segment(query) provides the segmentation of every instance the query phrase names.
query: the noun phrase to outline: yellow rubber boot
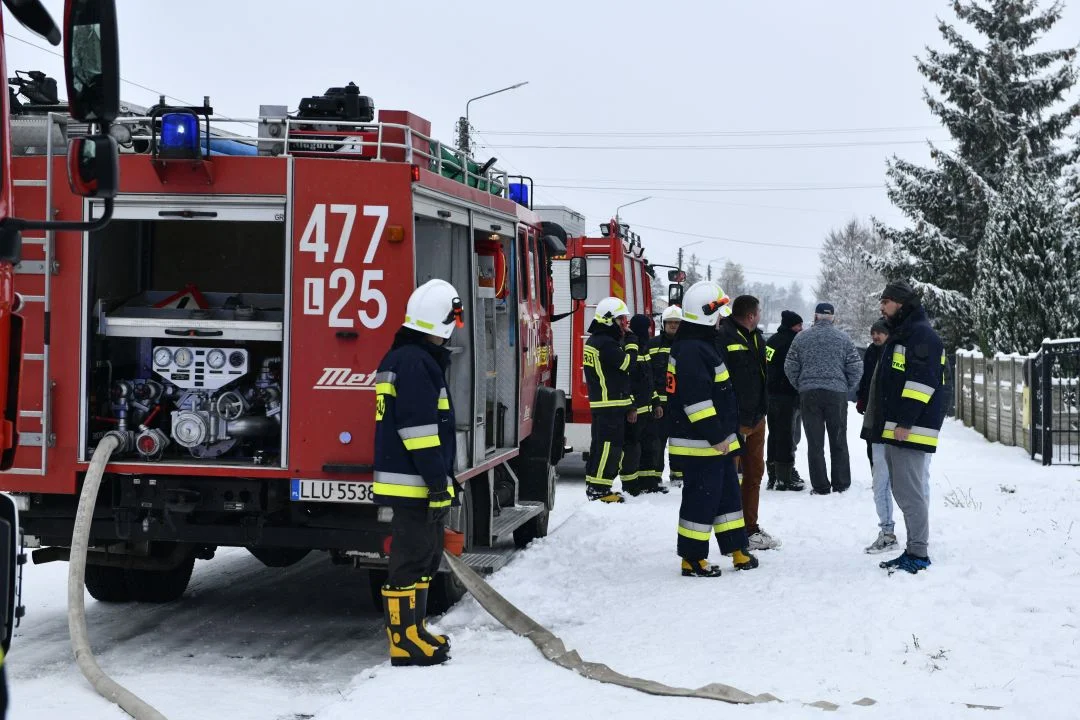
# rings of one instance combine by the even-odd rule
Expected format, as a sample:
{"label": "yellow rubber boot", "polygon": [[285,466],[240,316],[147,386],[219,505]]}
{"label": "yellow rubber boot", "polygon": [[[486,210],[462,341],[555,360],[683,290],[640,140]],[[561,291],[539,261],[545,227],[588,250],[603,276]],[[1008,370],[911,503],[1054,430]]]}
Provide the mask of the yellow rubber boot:
{"label": "yellow rubber boot", "polygon": [[383,585],[382,592],[386,630],[388,638],[392,666],[426,666],[444,663],[448,658],[447,648],[434,646],[422,638],[416,623],[416,585],[405,588],[393,588]]}

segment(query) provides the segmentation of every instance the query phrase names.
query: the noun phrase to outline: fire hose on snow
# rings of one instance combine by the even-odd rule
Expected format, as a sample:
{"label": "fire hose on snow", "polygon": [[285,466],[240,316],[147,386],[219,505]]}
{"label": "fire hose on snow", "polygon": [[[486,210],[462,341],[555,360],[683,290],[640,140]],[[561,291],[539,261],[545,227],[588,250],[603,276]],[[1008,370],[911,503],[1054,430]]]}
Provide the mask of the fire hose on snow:
{"label": "fire hose on snow", "polygon": [[[528,616],[508,601],[458,558],[444,551],[444,556],[450,569],[483,608],[509,630],[530,640],[547,660],[589,679],[616,685],[659,696],[687,697],[716,700],[734,704],[751,704],[783,701],[769,693],[754,695],[721,683],[712,683],[696,689],[673,687],[662,683],[622,674],[604,664],[584,661],[576,650],[568,650],[560,638]],[[829,701],[821,700],[807,705],[825,710],[836,710],[841,706]],[[870,698],[862,698],[852,704],[863,706],[875,705],[876,701]],[[963,703],[966,707],[974,709],[1000,709],[1000,707]]]}
{"label": "fire hose on snow", "polygon": [[86,626],[84,588],[85,571],[91,526],[101,480],[106,466],[119,441],[116,437],[108,435],[97,445],[85,477],[79,501],[71,545],[68,578],[68,621],[73,651],[78,665],[83,674],[101,696],[116,704],[136,720],[166,720],[165,716],[134,694],[107,676],[97,663],[90,648]]}

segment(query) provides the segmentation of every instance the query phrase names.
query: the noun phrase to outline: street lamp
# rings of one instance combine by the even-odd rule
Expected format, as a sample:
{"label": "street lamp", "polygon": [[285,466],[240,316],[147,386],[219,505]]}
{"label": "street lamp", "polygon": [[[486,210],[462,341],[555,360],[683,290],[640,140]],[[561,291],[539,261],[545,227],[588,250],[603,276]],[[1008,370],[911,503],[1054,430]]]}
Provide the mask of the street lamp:
{"label": "street lamp", "polygon": [[651,196],[647,196],[637,200],[618,206],[616,212],[615,216],[616,226],[618,226],[620,218],[619,213],[620,210],[625,207],[646,201],[646,200],[651,199]]}
{"label": "street lamp", "polygon": [[727,260],[723,257],[717,257],[719,258],[714,258],[707,261],[707,280],[711,280],[711,264],[718,261]]}
{"label": "street lamp", "polygon": [[466,112],[459,133],[459,143],[462,149],[466,154],[471,156],[471,152],[469,116],[469,106],[473,101],[511,90],[516,89],[529,83],[525,81],[469,99],[466,104]]}

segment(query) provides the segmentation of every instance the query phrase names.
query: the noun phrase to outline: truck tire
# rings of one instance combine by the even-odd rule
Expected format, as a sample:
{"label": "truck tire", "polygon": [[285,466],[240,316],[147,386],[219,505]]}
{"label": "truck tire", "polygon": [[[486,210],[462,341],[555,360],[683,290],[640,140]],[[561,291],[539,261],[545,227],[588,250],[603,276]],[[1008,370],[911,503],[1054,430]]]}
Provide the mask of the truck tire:
{"label": "truck tire", "polygon": [[178,566],[169,570],[127,570],[127,581],[134,600],[141,602],[154,603],[165,603],[175,601],[182,597],[189,583],[192,574],[195,556],[191,555]]}
{"label": "truck tire", "polygon": [[520,549],[526,548],[533,540],[547,536],[550,512],[545,510],[545,511],[523,524],[513,531],[515,546]]}
{"label": "truck tire", "polygon": [[310,548],[272,547],[248,547],[247,550],[257,559],[267,567],[276,568],[288,567],[302,561],[310,552]]}
{"label": "truck tire", "polygon": [[134,598],[127,581],[126,572],[123,568],[98,565],[86,564],[84,585],[93,598],[100,602],[131,602]]}

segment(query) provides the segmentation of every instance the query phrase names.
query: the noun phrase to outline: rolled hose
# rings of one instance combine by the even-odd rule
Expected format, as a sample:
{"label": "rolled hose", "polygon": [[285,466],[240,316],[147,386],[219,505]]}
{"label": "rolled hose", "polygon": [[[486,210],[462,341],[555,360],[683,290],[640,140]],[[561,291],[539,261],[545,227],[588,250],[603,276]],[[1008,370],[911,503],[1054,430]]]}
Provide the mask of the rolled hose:
{"label": "rolled hose", "polygon": [[97,446],[84,479],[76,516],[70,552],[68,583],[68,623],[75,660],[83,674],[101,696],[117,705],[136,720],[167,720],[165,716],[134,694],[107,676],[97,663],[90,648],[85,618],[84,585],[87,553],[92,520],[103,472],[112,454],[121,442],[115,435],[106,435]]}

